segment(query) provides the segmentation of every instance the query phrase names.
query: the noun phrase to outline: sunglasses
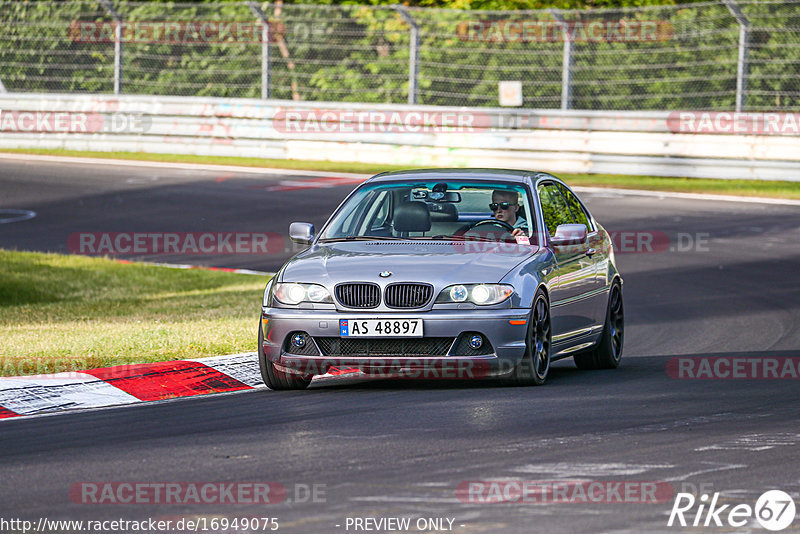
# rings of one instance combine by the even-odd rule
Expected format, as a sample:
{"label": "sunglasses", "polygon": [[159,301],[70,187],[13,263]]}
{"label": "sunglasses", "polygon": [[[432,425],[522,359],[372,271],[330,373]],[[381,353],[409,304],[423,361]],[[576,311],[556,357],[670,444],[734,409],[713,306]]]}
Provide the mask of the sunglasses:
{"label": "sunglasses", "polygon": [[501,203],[493,203],[489,204],[490,210],[494,212],[498,210],[498,208],[502,209],[503,210],[507,210],[512,206],[517,204],[515,203],[503,202]]}

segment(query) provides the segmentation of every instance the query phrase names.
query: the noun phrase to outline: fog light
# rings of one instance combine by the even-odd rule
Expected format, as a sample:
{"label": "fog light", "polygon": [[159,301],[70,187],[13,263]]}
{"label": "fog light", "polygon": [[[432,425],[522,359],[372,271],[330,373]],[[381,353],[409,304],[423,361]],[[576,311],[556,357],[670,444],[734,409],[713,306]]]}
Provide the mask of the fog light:
{"label": "fog light", "polygon": [[481,348],[483,342],[482,337],[478,335],[473,335],[469,340],[469,346],[474,350]]}
{"label": "fog light", "polygon": [[305,335],[301,334],[295,334],[292,338],[292,343],[295,347],[300,348],[304,347],[306,343]]}

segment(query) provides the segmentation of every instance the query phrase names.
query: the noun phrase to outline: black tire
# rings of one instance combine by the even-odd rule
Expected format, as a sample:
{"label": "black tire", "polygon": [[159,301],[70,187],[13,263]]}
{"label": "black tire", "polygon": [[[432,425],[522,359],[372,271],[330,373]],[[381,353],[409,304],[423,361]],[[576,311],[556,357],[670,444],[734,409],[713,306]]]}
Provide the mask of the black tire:
{"label": "black tire", "polygon": [[259,364],[262,378],[266,386],[273,390],[299,390],[306,389],[311,382],[313,377],[305,377],[291,373],[287,373],[276,368],[273,362],[266,357],[263,347],[263,333],[261,325],[259,323],[258,334],[258,352]]}
{"label": "black tire", "polygon": [[576,365],[579,369],[589,370],[600,369],[613,369],[618,367],[621,361],[624,338],[624,309],[621,284],[615,280],[610,290],[604,329],[600,340],[592,350],[576,354],[573,358]]}
{"label": "black tire", "polygon": [[526,349],[523,358],[516,366],[507,380],[508,384],[513,386],[543,385],[549,373],[551,360],[552,334],[549,303],[543,290],[539,289],[535,295],[528,322],[528,328],[526,334]]}

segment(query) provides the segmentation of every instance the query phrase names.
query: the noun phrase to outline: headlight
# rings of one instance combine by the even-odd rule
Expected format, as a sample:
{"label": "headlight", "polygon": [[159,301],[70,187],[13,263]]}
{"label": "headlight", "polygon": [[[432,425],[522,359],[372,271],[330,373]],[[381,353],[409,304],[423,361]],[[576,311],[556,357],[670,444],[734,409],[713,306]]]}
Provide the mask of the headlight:
{"label": "headlight", "polygon": [[469,292],[465,286],[461,285],[457,285],[453,286],[450,286],[448,294],[449,298],[452,302],[465,302],[469,295]]}
{"label": "headlight", "polygon": [[274,287],[273,294],[276,299],[283,304],[292,305],[296,305],[302,302],[329,303],[333,302],[327,289],[320,285],[316,284],[286,283],[277,283]]}
{"label": "headlight", "polygon": [[330,302],[331,298],[329,292],[322,286],[313,284],[308,286],[306,292],[308,299],[313,302]]}
{"label": "headlight", "polygon": [[478,285],[473,288],[471,294],[472,301],[478,304],[485,304],[492,299],[492,290],[488,286],[484,285]]}
{"label": "headlight", "polygon": [[466,284],[449,286],[442,290],[435,303],[455,303],[468,301],[478,305],[491,305],[500,303],[508,299],[514,293],[514,289],[511,285],[497,284]]}

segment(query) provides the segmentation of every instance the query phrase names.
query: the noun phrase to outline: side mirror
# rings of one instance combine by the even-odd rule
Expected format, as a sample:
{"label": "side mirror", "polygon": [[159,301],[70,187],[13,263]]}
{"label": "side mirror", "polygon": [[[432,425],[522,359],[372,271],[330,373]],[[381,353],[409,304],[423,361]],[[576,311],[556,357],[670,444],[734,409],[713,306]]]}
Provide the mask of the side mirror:
{"label": "side mirror", "polygon": [[576,245],[586,244],[587,240],[587,227],[583,224],[564,224],[558,226],[554,236],[552,236],[550,241],[553,246]]}
{"label": "side mirror", "polygon": [[289,236],[292,241],[299,244],[303,244],[307,245],[311,243],[315,234],[315,228],[313,224],[304,222],[292,222],[289,227]]}

